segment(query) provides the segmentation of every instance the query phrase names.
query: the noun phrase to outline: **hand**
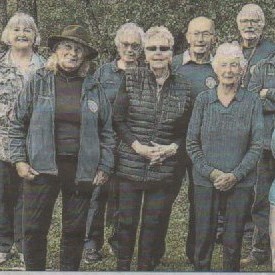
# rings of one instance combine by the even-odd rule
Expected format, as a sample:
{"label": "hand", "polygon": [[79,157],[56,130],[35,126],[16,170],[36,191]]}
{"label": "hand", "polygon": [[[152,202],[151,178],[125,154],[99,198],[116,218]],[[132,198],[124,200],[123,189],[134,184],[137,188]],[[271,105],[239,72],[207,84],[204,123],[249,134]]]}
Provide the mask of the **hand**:
{"label": "hand", "polygon": [[266,98],[266,97],[268,90],[269,89],[262,89],[259,93],[259,94],[262,99]]}
{"label": "hand", "polygon": [[101,170],[98,170],[96,174],[92,184],[95,185],[101,185],[105,184],[108,180],[109,179],[109,175]]}
{"label": "hand", "polygon": [[160,156],[160,149],[156,147],[151,146],[143,145],[136,140],[136,141],[133,142],[131,146],[135,151],[138,154],[150,160],[161,157]]}
{"label": "hand", "polygon": [[224,172],[218,169],[214,169],[210,174],[210,180],[213,182],[215,182],[216,179],[223,174],[224,174]]}
{"label": "hand", "polygon": [[19,176],[27,180],[33,180],[35,177],[36,176],[40,174],[32,168],[28,163],[24,162],[17,162],[16,165],[16,169]]}
{"label": "hand", "polygon": [[224,173],[216,179],[214,183],[214,187],[219,190],[222,191],[227,191],[229,190],[237,183],[237,179],[233,173]]}
{"label": "hand", "polygon": [[152,141],[151,140],[151,144],[156,148],[158,148],[160,155],[152,159],[151,160],[150,165],[161,164],[165,159],[174,155],[177,153],[177,150],[179,146],[177,144],[173,143],[169,145],[163,145],[156,143]]}

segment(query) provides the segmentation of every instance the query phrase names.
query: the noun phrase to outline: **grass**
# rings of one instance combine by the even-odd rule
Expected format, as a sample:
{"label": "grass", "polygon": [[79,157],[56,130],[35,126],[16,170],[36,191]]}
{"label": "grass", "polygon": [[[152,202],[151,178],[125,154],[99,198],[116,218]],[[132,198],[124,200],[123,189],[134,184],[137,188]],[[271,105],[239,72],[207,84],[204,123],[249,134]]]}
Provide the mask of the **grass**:
{"label": "grass", "polygon": [[[187,235],[188,212],[187,193],[187,189],[186,185],[183,185],[179,195],[173,206],[173,211],[171,217],[169,229],[166,240],[167,247],[166,252],[161,264],[158,267],[156,271],[183,271],[187,272],[193,271],[192,265],[188,264],[185,254],[185,242]],[[48,238],[48,248],[47,269],[52,270],[58,270],[59,266],[59,243],[61,231],[60,227],[61,207],[61,200],[60,196],[55,206],[52,223]],[[116,258],[109,253],[109,247],[106,241],[102,251],[104,256],[103,261],[92,264],[81,263],[80,271],[114,271],[116,266]],[[212,266],[213,271],[218,271],[222,270],[222,245],[216,245],[213,255]],[[241,271],[267,272],[271,270],[270,263],[259,266],[252,265]],[[0,267],[0,270],[15,270],[19,263],[19,260],[14,256],[5,264]],[[249,252],[250,243],[244,240],[243,247],[243,256],[247,256]],[[106,226],[105,232],[106,240],[111,233],[111,228]],[[135,270],[136,257],[133,260],[132,270]]]}

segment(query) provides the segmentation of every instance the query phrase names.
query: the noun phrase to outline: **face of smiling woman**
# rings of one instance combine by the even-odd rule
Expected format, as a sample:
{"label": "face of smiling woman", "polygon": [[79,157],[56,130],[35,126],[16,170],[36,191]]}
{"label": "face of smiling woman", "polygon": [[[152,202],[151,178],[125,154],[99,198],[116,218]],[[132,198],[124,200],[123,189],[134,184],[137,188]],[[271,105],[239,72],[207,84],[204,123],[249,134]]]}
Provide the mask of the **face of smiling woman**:
{"label": "face of smiling woman", "polygon": [[146,59],[149,64],[151,69],[166,69],[171,62],[172,60],[172,53],[173,55],[172,49],[169,43],[168,39],[159,35],[155,35],[150,38],[149,39],[146,43],[145,47],[145,51]]}
{"label": "face of smiling woman", "polygon": [[9,42],[11,47],[18,50],[23,49],[31,49],[34,43],[35,39],[35,33],[33,29],[26,25],[22,24],[18,24],[11,27],[9,31]]}
{"label": "face of smiling woman", "polygon": [[58,59],[58,64],[64,71],[71,72],[78,70],[79,68],[82,64],[84,60],[85,56],[85,51],[84,47],[80,44],[72,41],[67,40],[63,40],[65,41],[60,42],[57,47],[55,51]]}

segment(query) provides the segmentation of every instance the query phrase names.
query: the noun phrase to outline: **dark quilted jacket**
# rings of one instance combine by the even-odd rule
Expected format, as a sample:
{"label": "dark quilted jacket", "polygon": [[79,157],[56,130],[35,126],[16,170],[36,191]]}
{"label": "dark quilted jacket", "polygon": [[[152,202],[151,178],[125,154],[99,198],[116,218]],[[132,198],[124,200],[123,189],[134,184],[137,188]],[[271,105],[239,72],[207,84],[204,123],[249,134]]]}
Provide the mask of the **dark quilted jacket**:
{"label": "dark quilted jacket", "polygon": [[[122,141],[118,148],[119,159],[118,157],[117,175],[132,180],[142,182],[172,182],[178,174],[184,173],[185,169],[185,140],[188,122],[190,114],[190,91],[188,83],[180,76],[171,74],[165,82],[158,98],[157,93],[157,86],[154,74],[148,68],[137,68],[126,71],[124,80],[115,102],[114,111],[114,122],[116,130]],[[150,145],[150,140],[165,146],[175,142],[180,146],[177,155],[167,158],[160,166],[149,166],[149,161],[136,153],[130,146],[137,139],[141,144]]]}

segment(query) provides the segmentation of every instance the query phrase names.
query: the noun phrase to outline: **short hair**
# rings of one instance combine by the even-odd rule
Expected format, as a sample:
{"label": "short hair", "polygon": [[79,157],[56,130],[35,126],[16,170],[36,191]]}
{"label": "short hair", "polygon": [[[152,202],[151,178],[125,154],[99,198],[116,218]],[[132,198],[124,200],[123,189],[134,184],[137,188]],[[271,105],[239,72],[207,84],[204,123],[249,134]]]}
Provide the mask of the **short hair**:
{"label": "short hair", "polygon": [[198,16],[200,17],[196,17],[189,21],[191,22],[188,23],[187,34],[189,31],[190,25],[196,23],[196,21],[201,20],[209,21],[210,24],[211,22],[211,27],[214,35],[215,31],[215,22],[211,19],[204,16]]}
{"label": "short hair", "polygon": [[238,14],[236,19],[237,23],[239,23],[242,16],[248,13],[252,14],[256,14],[260,19],[262,23],[262,27],[264,27],[265,23],[265,17],[264,13],[262,9],[259,5],[255,4],[248,4],[244,5]]}
{"label": "short hair", "polygon": [[172,48],[174,45],[174,38],[171,32],[166,27],[162,26],[156,26],[149,28],[145,34],[144,44],[146,44],[150,38],[156,36],[160,36],[168,40],[169,46]]}
{"label": "short hair", "polygon": [[34,18],[27,14],[22,12],[16,12],[9,20],[3,31],[1,38],[1,41],[8,45],[10,44],[9,37],[9,32],[12,27],[16,25],[25,25],[31,28],[35,33],[34,47],[35,46],[39,46],[41,41],[41,38],[36,24],[34,20]]}
{"label": "short hair", "polygon": [[238,42],[234,42],[230,43],[224,43],[219,46],[216,51],[216,53],[213,59],[212,64],[214,71],[217,65],[218,59],[220,56],[227,57],[235,57],[239,58],[240,62],[240,65],[242,69],[246,67],[247,66],[247,62],[244,56],[241,48]]}
{"label": "short hair", "polygon": [[134,23],[125,23],[117,30],[116,35],[114,40],[115,42],[116,47],[118,47],[120,43],[120,37],[123,33],[128,32],[136,32],[140,37],[142,47],[144,43],[144,33],[143,29]]}

